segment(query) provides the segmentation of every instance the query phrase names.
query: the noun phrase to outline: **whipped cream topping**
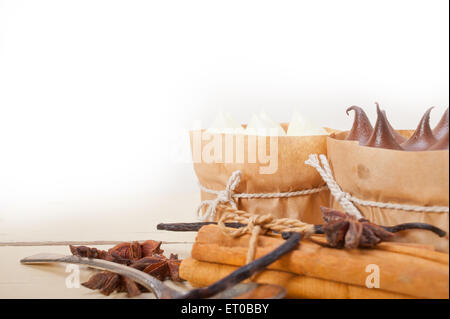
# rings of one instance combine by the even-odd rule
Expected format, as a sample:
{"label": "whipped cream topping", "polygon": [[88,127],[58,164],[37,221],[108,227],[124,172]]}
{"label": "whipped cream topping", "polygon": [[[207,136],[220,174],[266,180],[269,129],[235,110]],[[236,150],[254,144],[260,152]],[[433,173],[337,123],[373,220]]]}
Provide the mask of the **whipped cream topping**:
{"label": "whipped cream topping", "polygon": [[323,128],[319,126],[314,123],[309,119],[305,118],[299,111],[294,111],[291,122],[288,127],[287,134],[289,136],[302,136],[323,135],[327,135],[327,133]]}

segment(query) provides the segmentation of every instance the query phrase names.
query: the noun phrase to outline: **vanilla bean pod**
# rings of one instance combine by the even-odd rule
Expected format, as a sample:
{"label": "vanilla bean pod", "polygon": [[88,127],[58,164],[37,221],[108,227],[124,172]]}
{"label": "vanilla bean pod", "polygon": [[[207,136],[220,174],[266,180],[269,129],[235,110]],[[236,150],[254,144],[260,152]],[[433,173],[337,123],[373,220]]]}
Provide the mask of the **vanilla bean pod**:
{"label": "vanilla bean pod", "polygon": [[180,297],[182,299],[192,299],[207,298],[215,295],[218,293],[230,288],[243,281],[249,278],[254,274],[262,270],[283,256],[296,248],[302,238],[302,234],[298,233],[289,233],[287,240],[282,244],[269,253],[244,266],[240,267],[227,276],[213,284],[207,287],[192,290]]}
{"label": "vanilla bean pod", "polygon": [[[217,222],[194,222],[190,223],[161,223],[157,225],[157,229],[160,230],[174,231],[181,232],[197,231],[202,227],[206,225],[217,225]],[[229,223],[225,223],[226,228],[227,227],[234,228],[240,228],[246,226],[246,225],[241,223],[235,222],[231,222]]]}
{"label": "vanilla bean pod", "polygon": [[400,224],[393,226],[382,226],[384,229],[390,232],[394,233],[405,230],[416,229],[420,229],[427,230],[431,231],[436,234],[440,237],[444,237],[448,234],[445,231],[435,226],[429,224],[423,223],[402,223],[404,224]]}
{"label": "vanilla bean pod", "polygon": [[[380,226],[384,229],[389,232],[394,233],[405,230],[417,229],[421,229],[430,231],[436,234],[440,237],[444,237],[448,234],[444,230],[432,225],[424,223],[406,223],[393,226]],[[191,223],[161,223],[157,225],[157,229],[159,230],[176,231],[181,232],[198,231],[202,227],[206,225],[217,225],[217,222],[195,222]],[[233,223],[225,223],[225,227],[236,228],[240,228],[246,226],[245,224],[235,222]],[[324,234],[323,225],[319,224],[320,225],[314,225],[314,234]]]}
{"label": "vanilla bean pod", "polygon": [[[400,224],[393,226],[380,226],[380,227],[389,232],[394,233],[405,230],[419,229],[431,231],[440,237],[444,237],[448,234],[445,231],[435,226],[429,224],[423,223],[403,223],[405,224]],[[324,234],[323,227],[323,225],[315,225],[315,234]]]}
{"label": "vanilla bean pod", "polygon": [[[161,223],[157,225],[157,230],[163,230],[181,232],[187,232],[192,231],[196,232],[200,230],[201,227],[208,225],[217,225],[217,222],[195,222],[191,223]],[[245,227],[246,224],[235,222],[230,223],[225,223],[226,227],[234,228],[238,228]],[[323,234],[322,230],[321,225],[314,225],[314,234]],[[283,238],[287,239],[292,232],[281,232]],[[278,233],[280,232],[273,231],[273,233]]]}

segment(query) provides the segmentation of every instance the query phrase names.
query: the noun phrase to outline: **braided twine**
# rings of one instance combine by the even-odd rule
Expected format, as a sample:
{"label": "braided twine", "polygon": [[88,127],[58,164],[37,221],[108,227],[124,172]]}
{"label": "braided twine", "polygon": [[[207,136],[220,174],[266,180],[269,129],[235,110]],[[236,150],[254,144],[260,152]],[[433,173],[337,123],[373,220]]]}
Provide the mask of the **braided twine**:
{"label": "braided twine", "polygon": [[[240,183],[242,174],[240,170],[237,170],[232,173],[227,182],[224,190],[213,190],[199,184],[200,189],[204,192],[211,194],[216,195],[216,198],[208,200],[203,200],[197,208],[197,214],[200,219],[205,220],[213,220],[216,215],[217,207],[222,204],[229,204],[232,208],[237,209],[235,199],[243,198],[248,199],[263,198],[261,199],[276,198],[284,198],[309,195],[329,189],[326,185],[314,188],[288,192],[262,193],[236,193],[234,192],[236,188]],[[203,208],[206,208],[204,213],[202,212]]]}
{"label": "braided twine", "polygon": [[392,209],[398,210],[422,212],[426,213],[430,212],[439,213],[449,213],[449,206],[425,206],[404,204],[380,202],[365,200],[356,197],[342,190],[334,178],[328,161],[325,155],[321,154],[319,156],[316,154],[311,154],[304,164],[314,167],[326,183],[329,189],[331,194],[344,210],[346,212],[361,219],[363,217],[355,205]]}

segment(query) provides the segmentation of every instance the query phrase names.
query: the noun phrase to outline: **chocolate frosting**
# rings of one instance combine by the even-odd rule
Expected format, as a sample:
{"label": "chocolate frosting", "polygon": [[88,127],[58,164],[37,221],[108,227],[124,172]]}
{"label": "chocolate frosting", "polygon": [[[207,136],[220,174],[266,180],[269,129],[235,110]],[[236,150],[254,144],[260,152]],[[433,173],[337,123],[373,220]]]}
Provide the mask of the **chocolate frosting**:
{"label": "chocolate frosting", "polygon": [[400,144],[406,141],[407,139],[407,138],[403,136],[394,129],[387,118],[385,110],[382,110],[383,115],[389,128],[391,132],[398,144]]}
{"label": "chocolate frosting", "polygon": [[381,148],[391,149],[398,150],[402,150],[402,148],[396,140],[391,131],[387,123],[386,118],[381,111],[379,106],[376,102],[377,116],[377,120],[375,126],[371,135],[368,141],[365,146]]}
{"label": "chocolate frosting", "polygon": [[449,150],[449,132],[447,129],[447,133],[437,142],[428,149],[429,150]]}
{"label": "chocolate frosting", "polygon": [[446,134],[448,137],[449,129],[449,108],[447,108],[439,122],[433,130],[433,133],[436,138],[436,139],[441,140]]}
{"label": "chocolate frosting", "polygon": [[351,129],[349,133],[346,138],[346,140],[352,140],[359,141],[360,146],[361,145],[365,144],[370,137],[372,133],[373,129],[369,119],[364,111],[361,107],[356,106],[352,106],[346,109],[347,116],[352,109],[355,113],[353,124]]}
{"label": "chocolate frosting", "polygon": [[406,142],[400,145],[406,150],[409,151],[423,151],[428,149],[438,141],[433,134],[429,123],[430,117],[430,113],[433,108],[434,107],[430,107],[425,113],[420,121],[418,126],[413,134]]}

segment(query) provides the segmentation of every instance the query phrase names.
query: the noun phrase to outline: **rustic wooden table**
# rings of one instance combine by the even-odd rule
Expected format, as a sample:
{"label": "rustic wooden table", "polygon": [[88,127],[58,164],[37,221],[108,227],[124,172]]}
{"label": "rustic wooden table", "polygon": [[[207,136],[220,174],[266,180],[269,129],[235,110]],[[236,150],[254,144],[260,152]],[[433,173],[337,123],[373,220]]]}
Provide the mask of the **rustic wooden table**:
{"label": "rustic wooden table", "polygon": [[[114,293],[107,297],[99,293],[81,286],[77,288],[67,288],[66,279],[72,272],[66,272],[66,265],[60,264],[36,265],[21,265],[19,260],[24,257],[43,252],[70,254],[68,244],[82,244],[104,249],[111,247],[115,244],[122,241],[145,240],[150,239],[163,241],[162,247],[167,254],[177,253],[181,259],[189,256],[192,244],[195,239],[195,233],[178,233],[157,231],[156,226],[159,222],[196,221],[195,208],[199,201],[199,194],[190,194],[164,205],[156,212],[150,212],[142,205],[117,213],[106,212],[101,210],[87,214],[83,212],[78,215],[73,213],[74,207],[68,208],[69,214],[58,208],[58,214],[41,214],[32,218],[28,218],[0,215],[0,298],[126,298],[126,293]],[[85,282],[94,270],[84,267],[80,267],[80,281]],[[151,293],[145,293],[137,298],[155,298]]]}

